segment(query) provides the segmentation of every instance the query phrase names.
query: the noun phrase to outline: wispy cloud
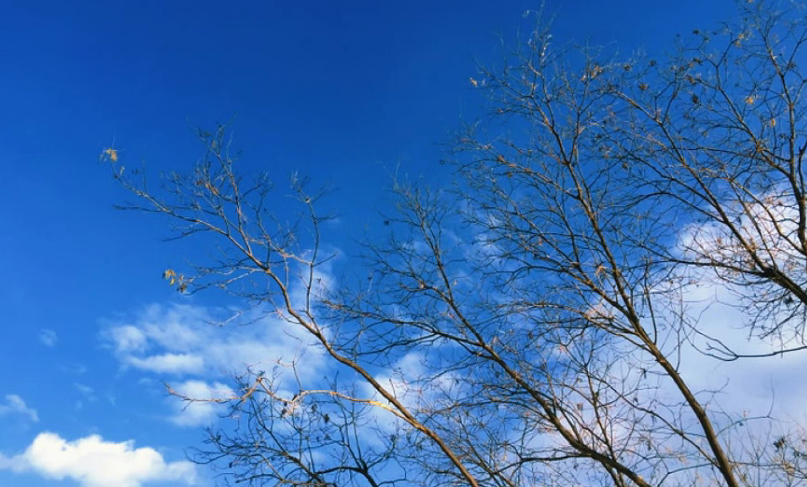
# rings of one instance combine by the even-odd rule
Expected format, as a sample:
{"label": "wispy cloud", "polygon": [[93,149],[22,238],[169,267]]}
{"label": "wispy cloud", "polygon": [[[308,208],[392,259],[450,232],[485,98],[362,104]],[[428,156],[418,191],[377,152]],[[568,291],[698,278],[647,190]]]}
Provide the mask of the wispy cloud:
{"label": "wispy cloud", "polygon": [[68,441],[51,432],[45,432],[38,435],[27,449],[21,454],[11,457],[6,457],[0,454],[0,470],[10,470],[15,473],[32,472],[49,479],[71,479],[83,487],[136,487],[153,482],[174,481],[192,485],[197,481],[195,466],[189,461],[166,462],[161,454],[152,448],[147,447],[135,448],[133,440],[119,443],[104,441],[99,435],[93,435],[73,441]]}
{"label": "wispy cloud", "polygon": [[78,363],[73,363],[71,364],[63,364],[59,366],[59,369],[64,372],[75,375],[82,375],[87,372],[87,368],[85,365]]}
{"label": "wispy cloud", "polygon": [[15,394],[9,394],[5,396],[5,401],[0,404],[0,416],[11,414],[21,414],[28,417],[32,422],[38,422],[39,419],[37,411],[26,404],[21,397]]}
{"label": "wispy cloud", "polygon": [[180,426],[195,426],[206,425],[215,420],[224,409],[226,405],[215,402],[215,400],[226,400],[234,397],[235,393],[230,387],[218,382],[210,384],[203,381],[190,380],[174,386],[174,391],[181,396],[194,399],[194,401],[188,402],[170,401],[176,412],[169,418],[173,423]]}
{"label": "wispy cloud", "polygon": [[122,356],[122,362],[139,369],[160,373],[172,373],[176,374],[191,373],[201,373],[204,369],[204,360],[202,356],[194,354],[185,353],[181,354],[171,353],[167,353],[143,357],[139,357],[127,354]]}
{"label": "wispy cloud", "polygon": [[[200,377],[224,377],[243,371],[245,366],[264,365],[269,368],[280,362],[288,363],[297,361],[296,373],[301,377],[314,376],[323,362],[323,355],[310,338],[288,323],[273,316],[262,316],[256,311],[246,320],[251,323],[245,326],[233,325],[220,326],[214,323],[213,312],[204,306],[176,305],[153,305],[145,308],[130,321],[109,326],[102,333],[102,339],[110,348],[123,366],[160,374],[172,374],[181,376],[194,375]],[[296,360],[304,355],[306,360]]]}
{"label": "wispy cloud", "polygon": [[49,329],[43,329],[39,331],[38,337],[40,342],[44,345],[48,347],[55,347],[57,343],[58,339],[57,333],[53,330]]}
{"label": "wispy cloud", "polygon": [[94,402],[98,399],[93,388],[84,384],[78,383],[74,383],[74,387],[81,393],[84,398],[90,402]]}

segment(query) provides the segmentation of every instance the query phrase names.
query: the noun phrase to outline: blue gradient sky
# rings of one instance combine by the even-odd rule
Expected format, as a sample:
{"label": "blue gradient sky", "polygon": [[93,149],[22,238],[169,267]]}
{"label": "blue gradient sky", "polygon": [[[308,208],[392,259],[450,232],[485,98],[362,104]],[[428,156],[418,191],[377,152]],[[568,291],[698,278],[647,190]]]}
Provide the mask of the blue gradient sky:
{"label": "blue gradient sky", "polygon": [[[282,183],[293,170],[338,189],[327,203],[341,215],[331,241],[341,244],[379,221],[373,209],[383,206],[390,171],[440,178],[438,159],[462,118],[470,121],[483,114],[484,100],[469,83],[478,62],[489,65],[500,62],[499,38],[512,39],[523,21],[522,13],[538,3],[519,0],[486,1],[404,2],[180,2],[148,1],[74,2],[32,0],[6,3],[0,16],[1,107],[0,112],[0,206],[4,229],[0,233],[0,398],[0,485],[31,486],[81,485],[78,473],[60,482],[37,471],[15,472],[9,463],[45,431],[72,442],[96,433],[108,442],[136,441],[135,446],[156,448],[167,462],[184,460],[183,448],[200,441],[200,429],[170,420],[176,412],[162,391],[161,382],[185,380],[182,375],[127,368],[105,334],[110,328],[146,320],[147,310],[165,318],[179,298],[159,277],[164,268],[182,265],[185,255],[201,251],[188,244],[160,242],[169,232],[165,221],[111,209],[126,197],[97,159],[103,148],[115,145],[126,164],[145,160],[151,172],[188,168],[202,152],[191,131],[233,118],[234,145],[244,151],[243,167],[265,171]],[[546,9],[556,15],[554,35],[558,42],[608,43],[627,53],[639,49],[658,55],[671,45],[674,36],[732,16],[731,0],[659,2],[635,0],[547,0]],[[205,306],[204,294],[182,304]],[[168,480],[142,483],[146,485],[185,485]],[[200,483],[210,476],[200,469]]]}

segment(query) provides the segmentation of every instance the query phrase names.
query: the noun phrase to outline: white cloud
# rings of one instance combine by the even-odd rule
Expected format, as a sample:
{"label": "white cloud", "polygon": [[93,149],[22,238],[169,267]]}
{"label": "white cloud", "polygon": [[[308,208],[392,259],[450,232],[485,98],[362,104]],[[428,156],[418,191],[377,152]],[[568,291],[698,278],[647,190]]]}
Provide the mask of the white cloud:
{"label": "white cloud", "polygon": [[111,328],[108,332],[110,340],[114,343],[115,347],[118,352],[140,352],[145,349],[147,339],[143,332],[138,327],[128,325]]}
{"label": "white cloud", "polygon": [[[412,413],[417,413],[425,408],[430,409],[439,408],[441,402],[457,392],[459,383],[457,375],[452,372],[440,373],[439,366],[429,365],[429,357],[419,352],[409,352],[396,361],[389,370],[376,375],[375,378],[381,386],[385,388]],[[372,410],[371,414],[380,430],[388,433],[403,425],[402,421],[398,419],[389,411],[381,407],[377,407]],[[361,396],[379,401],[383,404],[389,404],[386,400],[382,400],[377,391],[367,382],[363,382],[358,386]],[[373,442],[375,433],[368,431],[365,440]]]}
{"label": "white cloud", "polygon": [[[94,402],[98,399],[93,388],[84,384],[78,383],[74,383],[74,387],[90,402]],[[78,402],[81,403],[81,401]]]}
{"label": "white cloud", "polygon": [[166,462],[161,454],[152,448],[147,447],[135,448],[133,440],[119,443],[104,441],[99,435],[93,435],[73,441],[67,441],[55,433],[45,432],[38,435],[27,449],[21,454],[11,457],[0,456],[0,469],[6,469],[17,473],[32,472],[46,478],[59,480],[71,479],[77,482],[83,487],[139,487],[150,482],[167,481],[178,481],[193,485],[196,481],[195,465],[187,461]]}
{"label": "white cloud", "polygon": [[164,354],[154,355],[141,358],[134,356],[125,355],[122,360],[125,363],[140,369],[160,373],[174,373],[178,374],[187,373],[200,373],[204,368],[204,360],[199,356],[191,354],[184,354],[166,353]]}
{"label": "white cloud", "polygon": [[48,347],[54,347],[57,343],[57,339],[58,339],[57,335],[55,331],[50,329],[42,329],[39,333],[38,337],[41,343]]}
{"label": "white cloud", "polygon": [[[729,215],[733,215],[733,223],[747,245],[756,249],[757,256],[769,264],[774,264],[781,269],[792,272],[802,268],[803,262],[803,254],[797,239],[799,217],[795,197],[789,189],[780,187],[756,196],[754,201],[745,201],[742,205],[736,201],[722,205]],[[685,226],[679,234],[677,248],[683,256],[707,264],[715,260],[733,263],[742,267],[753,267],[737,237],[724,225],[714,222],[708,223],[695,223]]]}
{"label": "white cloud", "polygon": [[9,394],[5,396],[5,402],[0,404],[0,416],[15,413],[21,414],[29,417],[32,421],[37,422],[39,421],[38,414],[36,410],[26,405],[26,404],[20,396],[13,394]]}
{"label": "white cloud", "polygon": [[84,364],[75,363],[73,364],[63,364],[59,366],[60,370],[67,373],[77,375],[82,375],[87,372],[87,368]]}
{"label": "white cloud", "polygon": [[[301,330],[274,315],[261,317],[258,310],[243,317],[247,325],[232,324],[218,325],[213,311],[205,307],[175,304],[166,306],[154,305],[145,308],[130,321],[108,327],[102,334],[102,338],[110,347],[122,365],[160,374],[194,375],[202,377],[223,377],[244,371],[245,366],[265,366],[267,370],[280,362],[286,363],[295,362],[297,375],[302,378],[320,376],[325,357],[313,340]],[[306,360],[298,360],[304,355]]]}
{"label": "white cloud", "polygon": [[232,389],[222,383],[216,382],[212,384],[196,380],[189,380],[174,387],[175,392],[183,397],[195,399],[191,402],[180,402],[175,398],[171,398],[176,413],[169,419],[174,423],[180,426],[192,426],[207,425],[216,419],[227,405],[215,402],[215,400],[226,400],[234,397],[235,393]]}
{"label": "white cloud", "polygon": [[[742,306],[759,298],[757,288],[736,286],[719,278],[711,268],[678,270],[669,284],[660,285],[657,295],[660,299],[669,299],[668,303],[657,301],[654,318],[660,334],[657,342],[674,364],[687,384],[706,408],[727,447],[738,460],[751,452],[746,450],[742,438],[752,437],[763,438],[772,429],[788,429],[793,422],[804,418],[807,401],[807,389],[793,386],[801,383],[802,372],[807,366],[807,355],[803,352],[787,354],[781,357],[743,358],[733,361],[719,360],[702,352],[719,350],[714,354],[726,356],[720,349],[747,355],[763,355],[781,349],[775,339],[765,339],[751,332],[749,325],[751,318]],[[741,262],[743,255],[723,228],[714,223],[704,224],[693,223],[680,228],[676,248],[682,255],[707,262],[713,259]],[[765,244],[772,250],[768,255],[785,269],[796,261],[797,257],[787,252],[787,248],[761,215],[757,234],[748,229],[749,218],[741,218],[742,231],[762,249]],[[648,395],[657,395],[657,404],[671,404],[681,400],[681,394],[670,381],[660,380],[657,389],[648,389]],[[634,366],[628,376],[633,380],[646,369],[633,362],[642,355],[625,353],[624,367]],[[730,421],[744,417],[761,419],[740,422],[741,430],[729,428]],[[689,412],[683,411],[684,420],[695,419]],[[655,380],[649,375],[646,383],[653,384]],[[647,371],[656,365],[650,360]],[[678,289],[679,278],[684,285]],[[629,347],[618,349],[624,353]]]}
{"label": "white cloud", "polygon": [[[751,330],[749,323],[754,318],[743,312],[743,307],[760,298],[757,288],[732,285],[708,267],[685,271],[687,285],[681,290],[683,302],[687,304],[687,316],[693,319],[698,334],[689,333],[686,340],[672,356],[680,356],[681,372],[693,389],[722,391],[714,400],[729,412],[767,415],[770,411],[776,418],[789,419],[803,416],[807,390],[792,385],[800,382],[799,374],[807,364],[807,354],[799,352],[777,357],[747,358],[726,362],[705,355],[699,351],[714,347],[716,355],[729,355],[720,352],[725,350],[747,355],[772,353],[788,345],[800,344],[801,337],[793,335],[788,343],[787,338],[762,338]],[[747,202],[743,207],[735,201],[723,205],[749,246],[755,248],[761,258],[794,275],[804,268],[804,257],[784,236],[796,235],[798,218],[794,196],[785,188],[775,188],[756,197],[756,202]],[[683,257],[707,264],[713,261],[731,262],[740,267],[752,267],[743,248],[725,226],[715,222],[686,224],[679,230],[675,249]],[[741,280],[741,276],[723,272],[723,278]],[[775,320],[778,316],[771,314],[768,319]]]}
{"label": "white cloud", "polygon": [[778,419],[787,420],[803,416],[807,397],[807,389],[792,386],[801,382],[801,373],[807,366],[807,354],[801,352],[791,353],[776,357],[756,358],[746,358],[733,361],[721,361],[703,354],[692,346],[704,351],[711,343],[707,336],[719,339],[723,346],[742,354],[763,354],[778,350],[776,344],[771,341],[750,336],[744,324],[746,317],[739,306],[742,297],[725,285],[703,276],[696,284],[685,287],[684,299],[691,303],[689,313],[698,317],[697,328],[702,335],[690,337],[691,342],[683,344],[680,349],[680,371],[694,390],[721,390],[716,402],[727,412],[764,416],[770,413]]}
{"label": "white cloud", "polygon": [[184,401],[172,396],[167,403],[173,411],[165,419],[180,427],[209,425],[226,412],[227,405],[205,399],[230,399],[236,396],[235,392],[221,382],[213,382],[244,373],[248,367],[257,372],[271,370],[279,390],[290,397],[300,386],[297,381],[309,384],[320,380],[326,365],[326,356],[315,340],[299,327],[291,324],[275,315],[256,310],[243,313],[241,323],[235,320],[223,325],[217,310],[200,306],[174,304],[165,306],[153,305],[144,309],[129,321],[108,326],[100,335],[123,367],[149,372],[157,376],[139,377],[139,382],[145,385],[164,380],[160,375],[175,375],[168,382],[177,394],[199,401]]}

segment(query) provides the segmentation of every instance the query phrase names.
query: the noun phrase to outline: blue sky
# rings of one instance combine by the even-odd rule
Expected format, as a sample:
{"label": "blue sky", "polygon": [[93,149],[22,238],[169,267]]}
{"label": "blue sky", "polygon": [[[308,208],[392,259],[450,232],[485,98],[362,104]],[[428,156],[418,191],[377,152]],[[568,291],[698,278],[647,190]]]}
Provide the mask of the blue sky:
{"label": "blue sky", "polygon": [[[295,170],[337,190],[326,203],[341,216],[329,237],[331,244],[345,246],[366,227],[380,224],[375,209],[384,207],[390,172],[444,176],[437,161],[461,119],[472,120],[483,113],[484,101],[469,83],[478,61],[489,65],[499,62],[498,38],[512,39],[525,11],[538,3],[524,1],[368,2],[65,2],[35,0],[7,3],[0,18],[0,89],[4,95],[0,117],[3,230],[0,234],[0,304],[3,310],[0,339],[0,447],[0,486],[105,485],[80,456],[85,451],[116,450],[114,461],[142,460],[143,471],[130,477],[136,485],[179,485],[191,474],[182,451],[202,438],[200,427],[215,410],[181,410],[163,393],[163,380],[194,390],[203,382],[225,391],[228,367],[238,366],[235,356],[256,358],[281,352],[287,343],[254,330],[228,334],[205,331],[198,325],[215,297],[180,298],[159,278],[164,268],[182,266],[186,257],[203,251],[188,243],[162,243],[159,238],[170,235],[166,221],[111,209],[126,198],[97,157],[112,144],[129,165],[145,160],[151,172],[188,168],[201,153],[191,129],[235,118],[232,130],[246,169],[266,171],[281,183]],[[731,1],[547,0],[547,10],[556,13],[554,33],[559,42],[610,43],[626,54],[638,48],[661,54],[677,32],[685,33],[732,15]],[[191,328],[198,334],[173,356],[205,356],[205,366],[143,363],[145,347],[168,347],[177,332]],[[44,453],[49,448],[74,452],[74,466],[13,468],[18,455]],[[197,482],[205,486],[210,473],[197,469]]]}

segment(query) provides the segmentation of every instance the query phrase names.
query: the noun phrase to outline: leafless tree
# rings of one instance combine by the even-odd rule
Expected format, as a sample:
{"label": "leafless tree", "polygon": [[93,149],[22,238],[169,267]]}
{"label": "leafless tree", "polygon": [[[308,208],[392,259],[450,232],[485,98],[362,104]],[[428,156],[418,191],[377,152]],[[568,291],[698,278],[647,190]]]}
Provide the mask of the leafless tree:
{"label": "leafless tree", "polygon": [[[741,3],[739,21],[677,39],[672,55],[659,60],[555,43],[539,13],[534,28],[509,52],[502,69],[483,69],[470,81],[490,97],[493,123],[476,123],[461,134],[450,161],[458,176],[450,187],[430,188],[421,181],[394,183],[395,213],[384,218],[387,238],[367,241],[357,274],[346,272],[340,286],[329,286],[323,268],[333,257],[320,234],[325,218],[316,212],[318,197],[296,176],[291,185],[300,215],[273,215],[270,210],[277,193],[262,175],[250,182],[237,175],[225,128],[199,135],[208,152],[191,174],[166,176],[164,188],[152,190],[107,153],[118,181],[140,199],[129,207],[170,216],[181,238],[197,235],[218,251],[215,258],[188,271],[169,270],[165,276],[184,293],[216,286],[284,321],[330,361],[326,379],[301,378],[296,372],[299,362],[280,364],[275,371],[247,370],[238,380],[238,396],[228,401],[231,420],[213,428],[196,458],[219,469],[222,481],[255,485],[433,485],[794,486],[807,484],[807,436],[764,413],[751,417],[720,402],[719,390],[697,390],[683,370],[689,360],[740,363],[804,352],[807,293],[807,191],[802,164],[807,147],[807,108],[801,92],[807,81],[799,67],[807,34],[804,6],[797,2]],[[754,352],[739,350],[725,333],[704,322],[692,290],[706,284],[732,293],[728,304],[744,311],[743,331]]]}

